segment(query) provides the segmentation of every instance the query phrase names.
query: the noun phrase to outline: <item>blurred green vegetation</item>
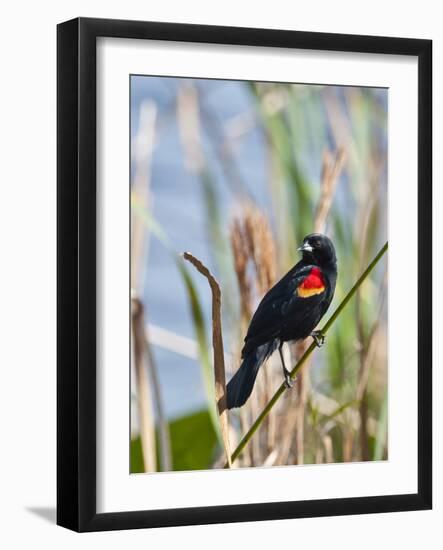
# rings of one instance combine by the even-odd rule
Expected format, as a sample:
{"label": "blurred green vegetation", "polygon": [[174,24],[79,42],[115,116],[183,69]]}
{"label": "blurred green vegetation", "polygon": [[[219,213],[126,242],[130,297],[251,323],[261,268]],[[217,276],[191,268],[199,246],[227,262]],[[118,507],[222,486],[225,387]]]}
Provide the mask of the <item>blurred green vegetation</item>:
{"label": "blurred green vegetation", "polygon": [[[203,410],[173,421],[169,423],[169,427],[171,442],[172,465],[173,471],[180,471],[206,469],[210,468],[215,456],[217,437],[209,414],[207,410]],[[131,441],[131,450],[130,454],[131,468],[131,473],[143,473],[144,471],[141,442],[139,436]]]}

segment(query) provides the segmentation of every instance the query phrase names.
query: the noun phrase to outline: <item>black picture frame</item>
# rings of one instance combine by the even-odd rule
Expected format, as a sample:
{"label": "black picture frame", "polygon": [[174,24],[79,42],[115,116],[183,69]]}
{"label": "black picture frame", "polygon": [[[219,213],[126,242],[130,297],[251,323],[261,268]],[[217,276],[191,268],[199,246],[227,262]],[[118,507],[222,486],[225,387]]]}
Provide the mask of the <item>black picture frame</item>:
{"label": "black picture frame", "polygon": [[[57,180],[58,184],[57,221],[57,524],[78,531],[91,531],[278,519],[430,509],[432,505],[432,177],[432,44],[431,40],[367,36],[150,22],[80,18],[58,24],[57,35]],[[96,251],[96,41],[98,37],[126,38],[221,44],[416,56],[418,61],[418,335],[418,490],[416,494],[252,504],[112,513],[96,513]]]}

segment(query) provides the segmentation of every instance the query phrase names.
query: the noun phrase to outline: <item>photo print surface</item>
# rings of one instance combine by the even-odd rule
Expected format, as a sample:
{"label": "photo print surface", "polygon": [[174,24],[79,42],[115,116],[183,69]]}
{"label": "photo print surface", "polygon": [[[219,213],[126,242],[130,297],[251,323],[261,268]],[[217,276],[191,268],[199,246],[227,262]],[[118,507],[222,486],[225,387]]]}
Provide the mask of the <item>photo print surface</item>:
{"label": "photo print surface", "polygon": [[387,460],[388,456],[387,253],[379,254],[387,240],[388,89],[331,85],[214,80],[134,75],[130,77],[131,338],[130,453],[131,473],[281,466]]}

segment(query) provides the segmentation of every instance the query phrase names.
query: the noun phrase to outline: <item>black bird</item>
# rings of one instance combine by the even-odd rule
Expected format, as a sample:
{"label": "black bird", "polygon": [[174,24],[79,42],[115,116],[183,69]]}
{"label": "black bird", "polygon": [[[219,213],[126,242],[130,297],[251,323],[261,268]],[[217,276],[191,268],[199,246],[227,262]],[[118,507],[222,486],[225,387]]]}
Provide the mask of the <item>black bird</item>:
{"label": "black bird", "polygon": [[252,391],[259,368],[274,351],[278,348],[282,364],[286,385],[291,388],[293,382],[289,376],[290,372],[285,365],[282,350],[283,342],[301,340],[311,335],[320,347],[324,341],[324,336],[318,331],[312,332],[327,310],[332,300],[336,285],[337,271],[335,250],[330,238],[316,232],[305,237],[302,245],[298,250],[302,252],[302,259],[277,283],[266,293],[253,316],[248,329],[242,353],[242,364],[227,386],[227,405],[228,409],[242,406],[248,399]]}

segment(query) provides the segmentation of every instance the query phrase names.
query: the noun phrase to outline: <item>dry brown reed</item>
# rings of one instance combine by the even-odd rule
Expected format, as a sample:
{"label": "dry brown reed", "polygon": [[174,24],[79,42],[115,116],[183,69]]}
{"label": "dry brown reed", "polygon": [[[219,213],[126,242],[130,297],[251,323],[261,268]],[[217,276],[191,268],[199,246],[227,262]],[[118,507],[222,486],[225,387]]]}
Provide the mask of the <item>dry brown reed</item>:
{"label": "dry brown reed", "polygon": [[[150,235],[146,227],[134,209],[131,209],[131,256],[132,336],[134,355],[134,365],[136,377],[136,390],[141,443],[145,471],[156,471],[157,449],[155,415],[157,419],[160,445],[159,453],[161,470],[168,471],[172,469],[169,427],[165,415],[155,361],[146,335],[144,306],[140,299],[143,275],[146,268]],[[149,195],[151,175],[151,162],[156,133],[156,124],[157,112],[154,102],[147,100],[142,104],[140,111],[139,129],[131,151],[135,166],[132,181],[131,195],[144,209],[149,210]]]}
{"label": "dry brown reed", "polygon": [[266,215],[257,208],[250,205],[246,208],[245,215],[244,226],[246,238],[248,243],[250,257],[254,265],[257,278],[257,285],[260,296],[264,295],[273,285],[276,279],[276,254],[274,238]]}
{"label": "dry brown reed", "polygon": [[199,259],[189,253],[185,252],[182,256],[193,265],[207,280],[210,286],[212,294],[212,330],[213,360],[215,383],[215,395],[220,421],[220,425],[227,462],[229,467],[231,467],[231,455],[229,437],[229,432],[228,413],[226,405],[226,385],[224,355],[221,314],[221,294],[220,285],[207,268]]}
{"label": "dry brown reed", "polygon": [[[369,374],[374,362],[374,355],[382,310],[384,302],[385,283],[380,290],[380,310],[368,335],[365,332],[362,309],[362,295],[361,290],[357,293],[355,305],[356,309],[356,319],[359,359],[360,363],[358,371],[356,397],[358,402],[359,420],[359,445],[353,437],[353,457],[357,460],[366,461],[370,460],[369,448],[368,413],[368,388]],[[373,151],[370,165],[371,169],[366,176],[367,181],[364,187],[367,191],[362,200],[357,228],[360,245],[358,249],[358,269],[364,264],[369,254],[369,244],[371,233],[370,222],[374,212],[377,208],[380,198],[380,185],[383,163],[378,153]]]}
{"label": "dry brown reed", "polygon": [[136,378],[138,415],[140,428],[140,436],[142,448],[142,452],[145,472],[153,472],[157,470],[155,435],[155,427],[153,411],[153,397],[147,371],[145,365],[145,337],[144,333],[145,327],[144,320],[143,305],[139,299],[133,297],[132,302],[132,328],[133,356]]}
{"label": "dry brown reed", "polygon": [[236,273],[240,298],[242,326],[250,319],[252,307],[251,286],[247,273],[249,257],[249,252],[244,233],[244,227],[242,223],[239,219],[234,219],[230,231],[230,240],[234,264],[234,268]]}
{"label": "dry brown reed", "polygon": [[341,146],[335,153],[331,153],[328,149],[324,151],[322,166],[320,189],[320,195],[315,212],[314,223],[314,232],[324,232],[328,215],[330,211],[336,188],[341,173],[346,161],[345,149]]}
{"label": "dry brown reed", "polygon": [[182,145],[184,149],[184,158],[188,168],[192,173],[201,174],[204,169],[205,164],[205,160],[202,148],[201,139],[200,114],[197,89],[192,84],[188,84],[180,88],[177,97],[177,113],[178,127]]}
{"label": "dry brown reed", "polygon": [[[323,233],[325,230],[327,220],[332,204],[339,178],[345,163],[346,157],[344,148],[340,147],[335,153],[325,150],[323,157],[320,185],[320,195],[317,204],[314,221],[314,232]],[[305,416],[306,404],[310,386],[309,371],[311,362],[309,361],[301,373],[296,384],[296,389],[298,397],[298,402],[293,415],[289,420],[291,427],[295,429],[296,435],[296,464],[304,464],[304,448]],[[307,341],[303,341],[298,343],[294,346],[296,359],[300,357],[305,353],[308,345]]]}
{"label": "dry brown reed", "polygon": [[[241,321],[241,329],[240,333],[244,336],[254,308],[254,304],[269,290],[276,280],[276,254],[274,238],[266,215],[255,206],[249,203],[244,204],[240,214],[233,219],[230,230],[230,240],[235,272],[236,273],[240,299]],[[263,369],[263,373],[257,380],[256,388],[247,405],[240,410],[240,423],[243,431],[249,426],[252,420],[269,400],[273,386],[269,369]],[[269,455],[269,451],[272,447],[275,440],[275,419],[273,414],[267,420],[261,437],[256,439],[242,458],[248,465],[262,463]],[[243,343],[240,338],[238,344],[238,356]]]}

